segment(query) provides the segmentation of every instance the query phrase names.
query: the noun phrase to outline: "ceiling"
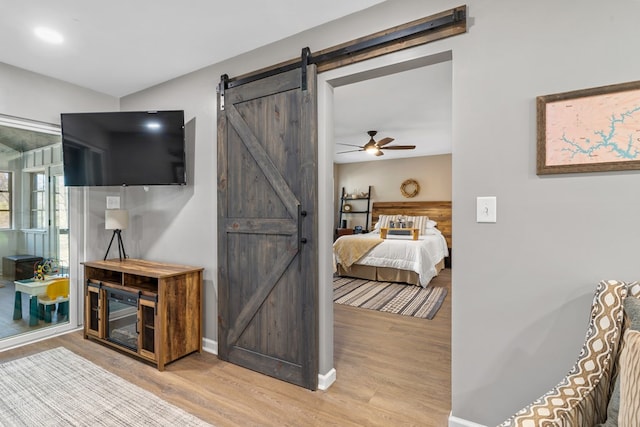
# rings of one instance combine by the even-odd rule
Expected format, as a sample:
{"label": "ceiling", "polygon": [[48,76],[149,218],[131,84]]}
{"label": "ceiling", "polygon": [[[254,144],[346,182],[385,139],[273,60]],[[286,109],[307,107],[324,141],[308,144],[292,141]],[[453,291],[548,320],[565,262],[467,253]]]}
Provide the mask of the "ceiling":
{"label": "ceiling", "polygon": [[[12,65],[114,96],[121,97],[293,35],[308,29],[375,5],[384,0],[269,0],[235,0],[231,2],[216,0],[190,0],[183,2],[172,0],[113,0],[100,2],[83,0],[0,0],[0,61]],[[65,41],[57,45],[48,44],[35,37],[34,29],[40,25],[60,32]]]}
{"label": "ceiling", "polygon": [[[231,4],[213,0],[190,0],[186,2],[171,0],[114,0],[107,2],[92,2],[84,0],[0,0],[0,61],[18,67],[117,97],[124,96],[246,52],[374,5],[383,0],[313,0],[274,0],[267,2],[252,0],[237,0]],[[335,88],[335,142],[363,146],[369,139],[366,131],[377,130],[376,140],[387,137],[396,139],[391,145],[417,145],[415,150],[386,150],[384,156],[375,157],[363,152],[336,154],[354,147],[336,144],[334,159],[337,164],[451,153],[451,60],[407,71]],[[37,39],[33,32],[36,26],[46,26],[60,32],[65,39],[61,45],[51,45]],[[40,145],[44,141],[35,141],[36,136],[23,136],[19,152],[31,145]],[[0,129],[0,137],[6,141],[7,129]],[[229,38],[233,33],[233,43],[215,42]]]}
{"label": "ceiling", "polygon": [[[334,138],[335,144],[334,163],[348,163],[394,159],[451,153],[452,111],[452,62],[448,60],[414,69],[334,88]],[[369,139],[368,130],[379,131],[374,139],[378,141],[389,136],[395,140],[386,146],[399,145],[417,145],[415,150],[383,150],[384,155],[376,156],[360,151],[338,154],[345,151],[359,150],[349,145],[365,145]]]}
{"label": "ceiling", "polygon": [[59,143],[62,138],[58,135],[54,135],[47,133],[43,133],[39,131],[28,130],[12,127],[0,125],[0,153],[4,154],[15,153],[19,153]]}

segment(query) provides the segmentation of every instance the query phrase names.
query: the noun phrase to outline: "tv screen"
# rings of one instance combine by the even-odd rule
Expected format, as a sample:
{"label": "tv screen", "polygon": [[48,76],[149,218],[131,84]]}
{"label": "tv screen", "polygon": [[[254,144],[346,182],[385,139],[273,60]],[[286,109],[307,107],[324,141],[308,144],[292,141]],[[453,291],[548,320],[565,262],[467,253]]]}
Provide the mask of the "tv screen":
{"label": "tv screen", "polygon": [[184,111],[170,111],[118,112],[83,113],[62,113],[61,118],[64,180],[66,186],[114,186],[186,184],[185,170]]}

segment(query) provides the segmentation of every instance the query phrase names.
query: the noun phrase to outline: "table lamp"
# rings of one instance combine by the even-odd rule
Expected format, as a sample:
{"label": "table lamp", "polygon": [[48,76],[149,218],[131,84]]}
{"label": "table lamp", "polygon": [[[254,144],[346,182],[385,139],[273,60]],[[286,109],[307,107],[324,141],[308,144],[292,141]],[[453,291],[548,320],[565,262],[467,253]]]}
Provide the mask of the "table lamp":
{"label": "table lamp", "polygon": [[117,235],[118,250],[120,262],[123,258],[127,258],[121,236],[121,231],[127,229],[129,221],[128,211],[123,209],[107,209],[105,212],[105,230],[114,230],[107,250],[103,259],[106,260],[112,244]]}

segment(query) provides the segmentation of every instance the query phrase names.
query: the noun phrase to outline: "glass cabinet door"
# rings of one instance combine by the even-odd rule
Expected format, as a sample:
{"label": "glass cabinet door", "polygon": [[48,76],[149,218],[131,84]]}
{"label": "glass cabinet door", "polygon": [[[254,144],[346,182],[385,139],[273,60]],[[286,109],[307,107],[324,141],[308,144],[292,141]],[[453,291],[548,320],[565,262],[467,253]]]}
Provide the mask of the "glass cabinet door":
{"label": "glass cabinet door", "polygon": [[156,318],[156,303],[155,299],[151,300],[149,299],[141,298],[139,301],[139,320],[140,324],[139,329],[139,351],[140,355],[147,357],[153,360],[156,358],[156,338],[155,334]]}
{"label": "glass cabinet door", "polygon": [[87,308],[85,312],[86,313],[85,324],[85,333],[99,338],[103,338],[102,315],[101,316],[102,306],[101,291],[99,287],[89,282],[86,287],[85,303]]}

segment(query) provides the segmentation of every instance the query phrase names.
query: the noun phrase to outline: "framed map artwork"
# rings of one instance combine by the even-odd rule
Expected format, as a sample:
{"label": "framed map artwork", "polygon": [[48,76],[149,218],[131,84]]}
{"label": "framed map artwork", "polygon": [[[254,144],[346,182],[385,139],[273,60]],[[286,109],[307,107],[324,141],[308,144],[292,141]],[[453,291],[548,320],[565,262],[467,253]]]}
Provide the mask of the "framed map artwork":
{"label": "framed map artwork", "polygon": [[632,82],[537,97],[537,175],[547,174],[612,171],[640,169],[640,81]]}

